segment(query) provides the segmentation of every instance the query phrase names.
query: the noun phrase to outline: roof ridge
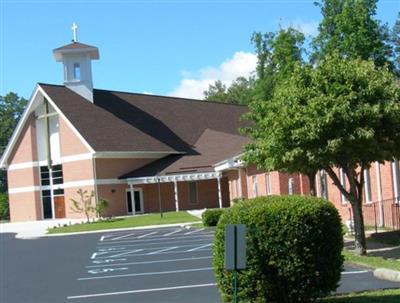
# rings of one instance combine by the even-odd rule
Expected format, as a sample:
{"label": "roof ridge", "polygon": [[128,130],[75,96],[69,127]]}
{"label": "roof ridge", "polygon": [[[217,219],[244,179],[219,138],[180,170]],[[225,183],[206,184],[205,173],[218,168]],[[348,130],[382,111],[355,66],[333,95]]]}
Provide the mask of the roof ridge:
{"label": "roof ridge", "polygon": [[230,106],[236,106],[245,108],[248,105],[235,104],[231,103],[227,103],[216,101],[210,101],[198,99],[186,98],[182,97],[170,96],[154,94],[139,93],[135,92],[130,92],[115,90],[102,89],[94,88],[94,90],[100,91],[104,91],[117,93],[133,95],[137,95],[153,97],[159,98],[178,99],[184,101],[190,101],[215,104]]}
{"label": "roof ridge", "polygon": [[[151,94],[132,92],[123,91],[106,89],[94,88],[94,91],[103,91],[108,92],[125,94],[132,95],[138,95],[159,98],[178,99],[184,101],[189,101],[206,103],[222,105],[229,106],[234,106],[244,108],[248,107],[247,105],[228,103],[221,102],[217,101],[210,101],[198,99],[186,98],[182,97],[168,96],[155,94]],[[52,84],[48,83],[38,82],[39,85],[44,85],[61,87],[65,87],[65,85],[56,84]]]}

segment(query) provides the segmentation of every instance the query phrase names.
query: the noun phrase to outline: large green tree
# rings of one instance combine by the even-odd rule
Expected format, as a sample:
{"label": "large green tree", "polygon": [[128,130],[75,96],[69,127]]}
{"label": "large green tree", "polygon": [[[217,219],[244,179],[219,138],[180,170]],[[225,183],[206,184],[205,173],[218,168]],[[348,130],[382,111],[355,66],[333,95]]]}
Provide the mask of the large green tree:
{"label": "large green tree", "polygon": [[258,60],[256,70],[257,77],[255,97],[259,100],[265,101],[270,99],[273,95],[275,87],[279,82],[292,72],[292,71],[296,63],[303,62],[304,47],[303,47],[305,38],[303,34],[294,28],[290,27],[286,29],[281,29],[275,33],[273,32],[268,32],[263,34],[259,32],[254,33],[252,37],[252,41],[255,47]]}
{"label": "large green tree", "polygon": [[391,35],[391,39],[393,44],[393,55],[394,61],[393,61],[397,76],[400,77],[400,13],[399,11],[397,18],[397,19],[393,27]]}
{"label": "large green tree", "polygon": [[[359,59],[343,59],[337,54],[327,57],[316,66],[297,67],[289,78],[278,86],[272,99],[261,107],[251,108],[257,117],[253,126],[249,132],[254,141],[246,150],[247,160],[262,167],[292,171],[303,169],[304,164],[312,169],[318,168],[325,170],[343,195],[349,200],[353,210],[353,217],[355,228],[355,239],[356,251],[360,254],[366,254],[366,248],[362,208],[364,177],[363,171],[368,168],[371,162],[390,160],[400,155],[400,88],[395,79],[394,75],[385,68],[376,67],[373,61],[367,61]],[[347,177],[349,188],[343,188],[336,168],[342,168]]]}
{"label": "large green tree", "polygon": [[319,32],[313,41],[314,51],[311,58],[315,61],[322,60],[327,56],[337,51],[343,58],[360,58],[366,60],[373,60],[379,67],[387,64],[391,67],[394,67],[391,61],[392,55],[392,48],[390,42],[390,34],[387,25],[383,25],[376,17],[377,4],[378,0],[320,0],[315,3],[320,7],[323,18],[319,26]]}
{"label": "large green tree", "polygon": [[238,78],[228,87],[220,81],[216,81],[214,84],[210,85],[208,90],[204,92],[206,101],[216,101],[239,104],[248,104],[256,99],[262,101],[267,101],[272,97],[275,86],[284,78],[291,73],[296,63],[303,62],[303,58],[304,50],[303,46],[305,38],[303,34],[295,29],[291,28],[281,29],[275,33],[273,32],[262,33],[258,32],[254,33],[251,39],[256,51],[257,57],[256,76],[247,79],[243,77]]}
{"label": "large green tree", "polygon": [[204,91],[205,99],[207,101],[216,101],[226,103],[238,104],[245,105],[249,103],[252,99],[254,94],[255,82],[254,78],[252,77],[247,78],[243,77],[239,77],[228,87],[219,80],[214,83],[215,84],[210,85],[207,91]]}
{"label": "large green tree", "polygon": [[[27,100],[23,98],[12,92],[11,92],[4,96],[0,96],[0,154],[3,153],[14,130],[22,114],[27,102]],[[0,192],[6,192],[6,174],[4,171],[0,171]]]}

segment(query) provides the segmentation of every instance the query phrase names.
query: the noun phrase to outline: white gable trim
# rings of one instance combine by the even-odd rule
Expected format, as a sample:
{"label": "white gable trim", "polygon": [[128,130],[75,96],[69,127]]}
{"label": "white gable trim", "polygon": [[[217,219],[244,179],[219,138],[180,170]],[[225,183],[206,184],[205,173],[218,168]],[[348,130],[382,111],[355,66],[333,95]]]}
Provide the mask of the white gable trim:
{"label": "white gable trim", "polygon": [[22,115],[20,120],[17,125],[9,142],[0,160],[0,168],[6,169],[8,164],[8,159],[17,141],[28,118],[31,113],[34,102],[40,92],[49,102],[61,117],[65,120],[67,124],[77,136],[86,147],[87,147],[91,154],[95,153],[93,149],[78,131],[62,112],[51,99],[39,84],[37,84],[35,89]]}
{"label": "white gable trim", "polygon": [[43,95],[49,102],[61,117],[65,120],[68,125],[72,130],[75,134],[88,149],[91,152],[89,153],[93,153],[95,152],[94,150],[79,132],[74,126],[63,113],[57,106],[54,102],[47,94],[39,84],[38,87],[40,91]]}
{"label": "white gable trim", "polygon": [[3,154],[0,161],[0,168],[6,168],[7,166],[7,161],[10,154],[27,120],[31,111],[32,106],[35,99],[39,91],[39,85],[37,85],[19,121]]}

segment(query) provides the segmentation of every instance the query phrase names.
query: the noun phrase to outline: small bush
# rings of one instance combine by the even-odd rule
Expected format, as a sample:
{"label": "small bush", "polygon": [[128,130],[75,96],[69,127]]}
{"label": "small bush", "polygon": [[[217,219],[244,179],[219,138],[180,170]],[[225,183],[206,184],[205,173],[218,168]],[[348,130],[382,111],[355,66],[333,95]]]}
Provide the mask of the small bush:
{"label": "small bush", "polygon": [[220,219],[216,229],[213,252],[213,263],[218,285],[223,297],[227,301],[232,301],[232,273],[224,270],[224,225],[229,224],[245,224],[247,228],[246,238],[247,244],[247,267],[238,274],[238,290],[239,302],[278,302],[282,303],[303,302],[311,302],[318,298],[326,295],[337,288],[341,273],[343,261],[341,253],[343,245],[341,220],[335,207],[329,202],[318,198],[295,196],[269,196],[243,201],[224,211]]}
{"label": "small bush", "polygon": [[9,218],[9,204],[8,197],[7,193],[0,193],[0,220],[8,220]]}
{"label": "small bush", "polygon": [[224,210],[222,209],[207,209],[202,215],[202,219],[204,226],[216,226]]}

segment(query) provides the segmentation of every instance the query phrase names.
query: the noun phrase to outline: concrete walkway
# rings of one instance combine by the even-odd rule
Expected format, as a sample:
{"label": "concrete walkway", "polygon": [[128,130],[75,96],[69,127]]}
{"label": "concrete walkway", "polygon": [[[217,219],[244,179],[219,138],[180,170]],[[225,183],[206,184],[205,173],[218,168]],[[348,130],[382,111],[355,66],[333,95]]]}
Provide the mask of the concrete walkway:
{"label": "concrete walkway", "polygon": [[47,229],[56,226],[60,226],[73,224],[85,222],[85,219],[53,219],[55,220],[50,220],[30,221],[26,222],[4,223],[0,223],[0,233],[16,233],[16,238],[23,239],[33,239],[38,238],[43,236],[47,233]]}
{"label": "concrete walkway", "polygon": [[[57,219],[51,220],[44,220],[23,222],[9,223],[0,223],[0,233],[12,233],[16,234],[16,239],[34,239],[51,235],[47,235],[47,229],[57,226],[71,225],[86,222],[86,219]],[[97,230],[93,231],[78,232],[65,234],[53,234],[50,236],[56,236],[76,234],[89,233],[104,232],[109,230]],[[201,216],[205,209],[195,210],[188,211],[188,213],[201,219]],[[175,226],[186,225],[190,225],[199,222],[190,222],[186,223],[168,224],[159,225],[160,227]],[[125,230],[147,228],[155,228],[159,226],[144,226],[142,227],[114,229],[111,230]],[[122,218],[131,217],[133,216],[123,216],[115,218]]]}

